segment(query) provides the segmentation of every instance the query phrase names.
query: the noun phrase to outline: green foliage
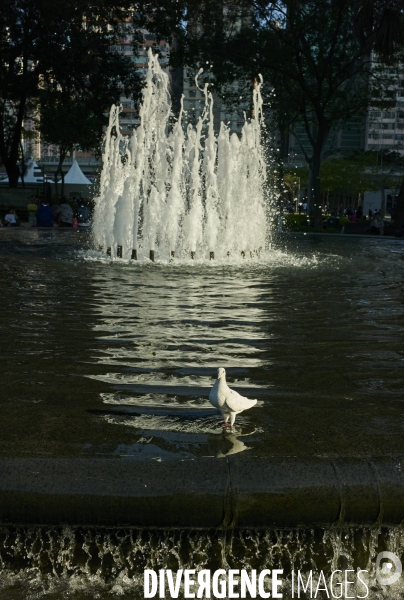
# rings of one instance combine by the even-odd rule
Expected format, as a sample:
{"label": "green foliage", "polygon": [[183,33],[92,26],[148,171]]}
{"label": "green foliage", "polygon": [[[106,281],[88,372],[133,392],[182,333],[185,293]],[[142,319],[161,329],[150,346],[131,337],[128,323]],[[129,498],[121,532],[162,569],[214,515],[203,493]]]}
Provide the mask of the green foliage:
{"label": "green foliage", "polygon": [[317,232],[336,233],[340,233],[342,228],[353,224],[345,217],[339,217],[338,220],[339,227],[332,226],[328,226],[325,228],[317,226],[318,227],[309,226],[308,222],[308,217],[304,214],[287,214],[283,216],[283,227],[285,231],[296,232]]}
{"label": "green foliage", "polygon": [[295,196],[297,190],[306,188],[308,185],[309,171],[308,166],[298,167],[292,167],[286,164],[284,166],[284,175],[285,183],[288,187],[294,191]]}
{"label": "green foliage", "polygon": [[400,187],[404,172],[404,159],[397,151],[383,150],[377,151],[357,151],[345,157],[344,160],[357,167],[361,180],[367,183],[366,191],[377,190],[385,188],[394,189]]}
{"label": "green foliage", "polygon": [[[322,193],[327,193],[331,195],[361,195],[367,191],[376,191],[382,188],[391,189],[396,189],[400,187],[404,172],[404,159],[398,152],[392,151],[356,151],[339,159],[328,159],[322,163],[320,173],[320,188]],[[295,197],[297,189],[303,189],[308,187],[309,175],[309,170],[307,166],[298,168],[285,165],[284,174],[285,185],[291,197]]]}
{"label": "green foliage", "polygon": [[329,159],[322,164],[320,174],[321,180],[320,184],[322,193],[340,194],[353,195],[357,196],[367,191],[378,189],[370,173],[364,169],[363,165],[343,159]]}
{"label": "green foliage", "polygon": [[[398,152],[390,151],[377,152],[373,151],[356,151],[339,159],[330,158],[322,163],[320,173],[320,188],[322,193],[327,193],[331,195],[352,195],[357,196],[367,191],[375,191],[384,188],[394,189],[399,187],[404,170],[404,159]],[[298,168],[285,166],[285,185],[295,194],[296,187],[299,183],[301,189],[308,187],[309,175],[309,167],[302,167]]]}
{"label": "green foliage", "polygon": [[308,220],[306,214],[288,214],[283,216],[284,229],[287,231],[306,231],[308,228]]}
{"label": "green foliage", "polygon": [[374,168],[386,166],[393,166],[396,168],[400,168],[404,169],[404,157],[399,152],[391,150],[382,150],[377,151],[373,150],[363,151],[356,150],[349,154],[345,155],[344,160],[361,166],[365,168],[368,167]]}
{"label": "green foliage", "polygon": [[40,106],[40,116],[39,127],[42,139],[46,143],[54,144],[65,150],[70,150],[73,146],[77,145],[84,151],[92,149],[97,147],[100,141],[100,137],[105,120],[104,114],[95,114],[85,102],[81,102],[79,98],[69,98],[63,99],[62,92],[59,99],[54,97],[50,98],[46,98]]}

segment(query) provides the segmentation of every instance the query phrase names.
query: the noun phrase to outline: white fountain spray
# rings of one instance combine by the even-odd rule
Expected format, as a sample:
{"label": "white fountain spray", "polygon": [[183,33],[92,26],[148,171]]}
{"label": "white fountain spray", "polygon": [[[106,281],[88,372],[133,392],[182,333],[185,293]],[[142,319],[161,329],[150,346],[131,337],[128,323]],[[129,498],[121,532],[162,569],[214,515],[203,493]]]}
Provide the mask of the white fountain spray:
{"label": "white fountain spray", "polygon": [[[140,124],[129,137],[123,137],[119,124],[120,107],[112,106],[106,136],[99,196],[96,200],[93,231],[95,244],[105,252],[125,259],[154,260],[155,255],[159,260],[194,258],[198,259],[256,257],[264,250],[268,242],[267,219],[267,202],[265,193],[266,167],[261,139],[262,115],[261,79],[253,91],[254,118],[244,123],[240,138],[222,122],[219,135],[215,136],[213,124],[213,98],[206,83],[204,88],[205,108],[194,129],[190,124],[184,134],[182,122],[184,112],[182,100],[178,121],[172,126],[168,75],[161,69],[157,57],[149,50],[149,65],[139,114]],[[197,84],[201,69],[195,79]]]}

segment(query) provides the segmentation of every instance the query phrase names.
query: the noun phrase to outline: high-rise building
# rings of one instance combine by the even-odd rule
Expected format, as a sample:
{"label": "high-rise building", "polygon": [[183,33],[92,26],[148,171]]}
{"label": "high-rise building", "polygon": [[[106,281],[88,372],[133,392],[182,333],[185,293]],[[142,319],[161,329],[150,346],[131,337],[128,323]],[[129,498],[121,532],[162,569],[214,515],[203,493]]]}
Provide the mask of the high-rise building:
{"label": "high-rise building", "polygon": [[[225,123],[230,129],[230,133],[236,133],[240,134],[245,121],[244,114],[248,119],[250,110],[251,99],[239,98],[238,107],[234,108],[230,103],[227,105],[215,90],[214,85],[209,87],[213,97],[213,112],[215,133],[219,132],[221,122]],[[202,76],[199,80],[197,85],[194,75],[189,68],[183,68],[183,84],[182,89],[185,114],[184,122],[195,125],[197,121],[202,114],[205,106],[205,96],[203,90],[204,85]],[[233,95],[237,95],[239,86],[238,81],[232,84]]]}
{"label": "high-rise building", "polygon": [[[332,130],[329,135],[325,147],[325,151],[331,156],[337,157],[348,154],[354,150],[365,150],[366,121],[365,117],[359,116],[355,118],[351,118],[340,130]],[[299,162],[304,161],[304,153],[301,147],[302,146],[306,153],[310,156],[313,151],[303,124],[301,123],[295,123],[292,128],[289,138],[289,150],[290,162]]]}
{"label": "high-rise building", "polygon": [[389,79],[389,83],[387,87],[388,95],[391,105],[389,108],[382,108],[375,103],[369,107],[366,122],[366,136],[365,149],[378,151],[383,150],[396,151],[404,155],[404,65],[400,65],[393,67],[379,64],[375,59],[373,62],[373,68],[378,68],[380,77],[384,77]]}
{"label": "high-rise building", "polygon": [[[133,40],[132,35],[128,34],[116,48],[131,59],[134,67],[142,78],[146,78],[146,72],[148,65],[148,60],[147,56],[149,48],[160,56],[159,61],[164,71],[169,75],[169,69],[168,65],[169,57],[169,48],[166,42],[157,40],[155,35],[151,34],[146,30],[143,29],[139,32],[142,36],[142,40],[138,47],[137,55],[135,56],[133,50]],[[129,135],[134,128],[139,124],[139,115],[133,99],[127,97],[122,94],[120,101],[123,110],[120,115],[120,119],[123,135]]]}

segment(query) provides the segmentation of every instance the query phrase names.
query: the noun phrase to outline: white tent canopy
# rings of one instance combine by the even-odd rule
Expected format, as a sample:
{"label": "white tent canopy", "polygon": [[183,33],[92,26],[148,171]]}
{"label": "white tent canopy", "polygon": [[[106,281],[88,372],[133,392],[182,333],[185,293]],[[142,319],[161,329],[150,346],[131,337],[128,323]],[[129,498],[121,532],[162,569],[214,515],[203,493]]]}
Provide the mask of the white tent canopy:
{"label": "white tent canopy", "polygon": [[[78,164],[76,159],[74,159],[73,163],[69,171],[64,178],[64,184],[72,184],[91,185],[92,183],[83,173]],[[61,183],[61,179],[60,181],[57,183]]]}

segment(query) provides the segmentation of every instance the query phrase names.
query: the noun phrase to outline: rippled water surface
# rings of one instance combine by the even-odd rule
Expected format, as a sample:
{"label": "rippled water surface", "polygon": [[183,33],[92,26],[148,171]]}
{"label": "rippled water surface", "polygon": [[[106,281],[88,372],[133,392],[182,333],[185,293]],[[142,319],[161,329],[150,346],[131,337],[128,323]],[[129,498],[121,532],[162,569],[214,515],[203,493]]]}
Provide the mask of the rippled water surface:
{"label": "rippled water surface", "polygon": [[[399,464],[404,454],[404,412],[402,394],[404,380],[403,241],[395,240],[303,236],[279,241],[268,258],[262,261],[246,260],[239,264],[134,264],[107,261],[88,249],[87,235],[74,232],[4,231],[0,232],[1,437],[0,456],[73,457],[120,457],[124,460],[159,461],[198,460],[199,456],[219,460],[228,455],[248,451],[251,456],[281,457],[390,456]],[[218,415],[207,399],[218,366],[226,367],[228,384],[250,398],[258,398],[258,406],[237,417],[235,432],[223,436]],[[9,587],[0,598],[25,598],[22,592]]]}
{"label": "rippled water surface", "polygon": [[219,420],[207,397],[218,365],[226,368],[229,385],[260,402],[257,407],[237,417],[236,434],[243,449],[271,455],[374,453],[388,446],[393,453],[402,449],[403,417],[401,402],[404,376],[403,321],[403,244],[399,241],[323,238],[287,240],[264,262],[247,261],[242,265],[147,265],[101,262],[85,249],[87,241],[83,234],[7,232],[0,239],[2,266],[0,273],[2,361],[2,415],[7,426],[0,440],[0,455],[33,455],[40,456],[117,454],[135,459],[175,460],[224,452],[215,441]]}

